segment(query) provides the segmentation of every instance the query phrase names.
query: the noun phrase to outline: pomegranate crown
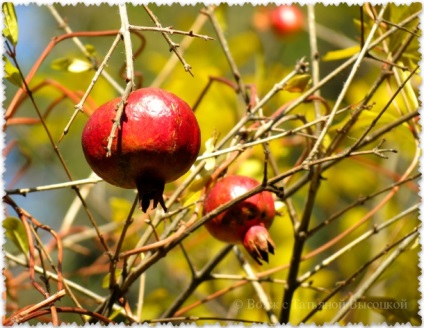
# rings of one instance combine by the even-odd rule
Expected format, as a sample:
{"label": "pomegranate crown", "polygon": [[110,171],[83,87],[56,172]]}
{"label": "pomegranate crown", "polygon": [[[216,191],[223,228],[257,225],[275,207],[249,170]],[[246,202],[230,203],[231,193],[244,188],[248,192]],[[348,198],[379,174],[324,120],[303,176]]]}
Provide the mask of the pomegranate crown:
{"label": "pomegranate crown", "polygon": [[252,226],[246,233],[243,239],[243,244],[245,248],[253,258],[258,264],[262,265],[262,261],[268,262],[269,258],[268,253],[274,254],[275,245],[269,234],[268,230],[262,226],[258,225],[256,226]]}

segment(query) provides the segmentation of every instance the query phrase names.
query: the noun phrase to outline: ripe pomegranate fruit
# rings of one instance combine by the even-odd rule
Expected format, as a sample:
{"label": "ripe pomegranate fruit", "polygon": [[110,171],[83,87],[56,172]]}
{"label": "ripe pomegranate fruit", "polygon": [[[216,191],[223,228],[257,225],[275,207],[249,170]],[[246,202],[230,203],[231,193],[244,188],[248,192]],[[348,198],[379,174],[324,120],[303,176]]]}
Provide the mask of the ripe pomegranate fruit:
{"label": "ripe pomegranate fruit", "polygon": [[112,144],[111,156],[106,156],[106,148],[118,104],[122,98],[114,99],[100,106],[90,117],[86,124],[82,134],[82,147],[86,160],[94,172],[107,182],[123,188],[137,188],[139,195],[140,208],[146,213],[152,199],[154,209],[159,202],[165,211],[167,211],[163,198],[164,185],[180,177],[187,172],[196,159],[200,148],[200,130],[195,116],[188,104],[174,94],[158,88],[142,88],[131,93],[127,100],[121,120],[121,125]]}
{"label": "ripe pomegranate fruit", "polygon": [[[237,203],[225,211],[221,213],[205,224],[206,229],[210,232],[212,236],[219,240],[230,243],[242,243],[245,248],[258,264],[262,264],[261,260],[268,262],[268,253],[274,254],[275,245],[271,238],[267,228],[271,227],[275,214],[274,201],[270,192],[264,191]],[[258,186],[259,182],[249,177],[234,175],[230,175],[219,180],[207,193],[204,200],[203,213],[205,215],[222,205],[231,201],[241,195]]]}
{"label": "ripe pomegranate fruit", "polygon": [[303,14],[299,8],[295,5],[281,5],[272,10],[269,17],[271,26],[275,33],[280,36],[293,35],[302,30],[304,22]]}

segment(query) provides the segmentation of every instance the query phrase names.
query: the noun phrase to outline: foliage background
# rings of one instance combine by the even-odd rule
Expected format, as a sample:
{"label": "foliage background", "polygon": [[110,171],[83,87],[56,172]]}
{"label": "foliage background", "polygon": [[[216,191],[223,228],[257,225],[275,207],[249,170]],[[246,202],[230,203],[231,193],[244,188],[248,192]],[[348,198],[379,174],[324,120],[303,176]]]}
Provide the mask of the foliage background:
{"label": "foliage background", "polygon": [[[377,207],[393,188],[388,188],[410,169],[409,177],[418,176],[416,133],[420,128],[416,120],[409,120],[385,134],[384,148],[396,149],[398,153],[388,153],[386,159],[371,155],[357,156],[344,160],[325,171],[314,203],[309,228],[315,227],[360,198],[388,187],[386,192],[350,209],[339,219],[321,229],[307,240],[302,254],[308,254],[344,232]],[[309,35],[306,30],[295,36],[282,38],[267,30],[259,31],[253,21],[262,8],[246,4],[242,6],[221,5],[215,12],[244,83],[256,85],[258,97],[262,97],[293,68],[304,55],[311,62]],[[39,221],[61,234],[64,247],[62,272],[65,278],[98,295],[105,296],[109,293],[105,280],[110,269],[109,262],[96,236],[73,242],[75,236],[92,228],[85,212],[81,209],[74,218],[71,231],[63,231],[63,222],[76,195],[72,187],[11,196],[13,200]],[[191,281],[190,264],[199,270],[226,246],[209,236],[205,228],[199,228],[182,242],[190,260],[184,256],[181,248],[176,247],[146,272],[144,288],[138,280],[126,295],[133,310],[143,300],[138,320],[142,321],[158,319]],[[183,304],[182,308],[194,304],[194,308],[179,312],[181,316],[209,318],[198,323],[229,319],[268,322],[270,318],[259,302],[256,289],[250,283],[231,289],[247,275],[231,251],[213,270],[219,276],[206,278]],[[5,154],[5,190],[47,185],[69,181],[41,124],[9,123],[5,124],[5,143],[12,146]],[[418,210],[364,241],[306,281],[310,284],[296,289],[289,322],[298,323],[312,310],[310,304],[315,304],[389,245],[419,227]],[[418,260],[419,245],[415,245],[401,254],[364,296],[364,301],[386,302],[403,306],[395,311],[379,308],[351,311],[341,322],[404,322],[419,323]],[[233,80],[233,73],[218,42],[212,25],[206,22],[199,33],[215,37],[214,42],[194,38],[182,57],[192,66],[193,78],[179,62],[160,84],[162,88],[172,91],[191,104],[195,103],[211,76]],[[16,48],[16,58],[25,76],[52,38],[63,33],[46,6],[31,5],[15,7],[19,25],[19,41]],[[267,276],[268,281],[260,284],[279,315],[294,242],[294,230],[286,204],[280,203],[280,211],[270,231],[278,248],[269,263],[260,267],[247,259],[255,274],[286,265]],[[214,133],[224,137],[244,114],[244,104],[232,89],[220,83],[214,83],[196,110],[204,144]],[[327,29],[318,31],[319,54],[360,44],[360,6],[326,6],[318,4],[314,8],[317,24]],[[134,198],[134,190],[122,190],[101,182],[92,185],[86,200],[99,228],[114,222],[118,225],[106,234],[109,244],[114,245],[120,235]],[[400,190],[365,223],[332,246],[300,264],[300,276],[371,229],[419,202],[417,178],[401,185]],[[74,180],[86,179],[91,172],[84,159],[80,145],[81,132],[91,109],[121,94],[101,77],[90,94],[89,110],[77,117],[58,147]],[[30,87],[52,80],[81,97],[93,78],[93,70],[78,73],[56,68],[63,58],[87,60],[70,39],[53,48],[31,82]],[[121,24],[117,6],[66,6],[54,5],[56,9],[74,31],[98,31],[119,29]],[[173,55],[158,32],[143,32],[146,47],[134,61],[134,69],[142,75],[142,86],[158,84],[157,76]],[[6,317],[28,305],[42,301],[43,297],[31,284],[26,267],[17,265],[9,258],[6,263],[7,290]],[[368,58],[362,64],[340,107],[357,104],[362,100],[382,71],[383,63]],[[348,147],[359,137],[389,100],[397,86],[392,79],[377,89],[369,103],[375,103],[361,118],[340,145],[338,151]],[[281,173],[295,167],[305,148],[305,136],[293,135],[270,142],[269,147]],[[165,26],[188,31],[203,6],[159,6],[151,4],[150,8]],[[262,181],[264,156],[262,146],[255,146],[244,152],[228,169],[231,173],[244,174]],[[74,110],[75,103],[64,97],[44,120],[54,140],[58,142]],[[346,301],[381,264],[381,258],[374,261],[353,281],[335,295],[329,304]],[[406,113],[414,101],[408,93],[406,99],[399,96],[377,123],[375,129],[386,126]],[[350,72],[346,69],[320,88],[321,95],[332,108]],[[144,214],[137,210],[125,240],[125,248],[132,248],[147,228]],[[124,89],[125,83],[119,72],[126,58],[122,41],[105,68]],[[263,106],[263,114],[268,117],[283,105],[299,97],[300,93],[281,91]],[[81,37],[82,44],[89,45],[100,62],[110,47],[113,37]],[[35,92],[34,96],[43,113],[63,92],[50,85]],[[306,184],[287,199],[295,213],[292,217],[302,217],[309,188]],[[129,23],[143,26],[152,24],[142,6],[127,5]],[[330,321],[341,307],[333,306],[317,312],[308,322],[321,323]],[[398,23],[401,19],[394,14],[401,11],[406,16],[421,9],[421,5],[415,4],[397,11],[393,6],[387,10],[388,19]],[[417,64],[418,48],[416,39],[407,50],[399,65]],[[14,117],[37,118],[29,99],[19,105]],[[303,116],[311,122],[314,118],[314,104],[306,103],[296,107],[292,113]],[[343,60],[320,61],[320,77],[328,76]],[[338,115],[327,136],[327,145],[350,116]],[[6,98],[2,106],[7,109],[18,88],[4,80]],[[24,258],[12,239],[6,237],[5,252]],[[77,295],[85,309],[94,310],[98,304],[93,298]],[[81,322],[85,318],[74,314],[60,314],[60,320]],[[417,98],[420,79],[415,75],[408,84]],[[389,40],[388,47],[394,47],[406,36],[400,32]],[[225,288],[230,288],[220,296],[203,303],[195,303]],[[165,194],[169,195],[183,182],[183,178],[167,186]],[[47,245],[52,242],[51,234],[40,232],[40,243]],[[299,126],[299,121],[287,121],[282,128],[289,130]],[[76,306],[68,296],[60,300],[60,306]],[[306,172],[292,176],[285,187],[292,185]],[[197,195],[189,190],[183,195],[182,202]],[[5,206],[6,216],[16,216],[11,207]],[[172,35],[174,42],[182,42],[184,36]],[[129,320],[122,314],[112,318],[118,321]],[[133,36],[133,45],[136,49],[141,41]],[[379,138],[366,148],[371,149],[380,143]],[[166,222],[157,228],[161,233],[170,222]],[[237,308],[235,300],[242,300],[243,307]],[[49,315],[30,321],[49,320]],[[377,55],[386,54],[382,46]],[[305,18],[308,8],[302,7]]]}

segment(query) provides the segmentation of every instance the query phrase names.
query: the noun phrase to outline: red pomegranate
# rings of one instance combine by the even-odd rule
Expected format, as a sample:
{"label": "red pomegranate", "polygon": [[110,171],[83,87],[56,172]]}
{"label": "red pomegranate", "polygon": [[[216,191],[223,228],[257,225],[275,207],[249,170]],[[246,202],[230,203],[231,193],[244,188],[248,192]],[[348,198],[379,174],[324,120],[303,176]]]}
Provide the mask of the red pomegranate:
{"label": "red pomegranate", "polygon": [[283,36],[284,35],[293,35],[297,33],[302,30],[304,22],[303,15],[300,9],[295,5],[282,5],[277,7],[270,12],[270,24],[276,34]]}
{"label": "red pomegranate", "polygon": [[154,88],[142,88],[131,93],[127,100],[121,120],[121,125],[112,143],[111,156],[106,156],[106,149],[117,107],[121,98],[114,99],[100,106],[90,117],[82,133],[82,147],[86,160],[94,172],[107,182],[123,188],[138,188],[141,209],[146,212],[152,199],[154,209],[159,202],[165,211],[167,211],[163,198],[164,185],[179,178],[190,169],[198,154],[201,142],[200,131],[195,115],[187,103],[175,95],[165,90]]}
{"label": "red pomegranate", "polygon": [[[267,229],[271,226],[275,215],[274,201],[270,192],[264,191],[237,203],[205,224],[206,229],[217,239],[229,243],[242,243],[245,248],[254,259],[261,265],[261,260],[268,262],[268,253],[274,254],[274,250],[275,246]],[[209,191],[206,195],[203,208],[203,214],[205,215],[222,205],[227,203],[258,186],[259,182],[249,177],[234,175],[230,175],[219,180]]]}

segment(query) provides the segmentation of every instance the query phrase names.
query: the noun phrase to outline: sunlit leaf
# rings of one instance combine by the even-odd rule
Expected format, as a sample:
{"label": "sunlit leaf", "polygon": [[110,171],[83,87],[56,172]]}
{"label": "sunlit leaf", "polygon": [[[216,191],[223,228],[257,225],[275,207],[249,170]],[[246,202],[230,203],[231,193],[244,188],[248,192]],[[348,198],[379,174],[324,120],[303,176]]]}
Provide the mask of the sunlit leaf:
{"label": "sunlit leaf", "polygon": [[310,82],[311,76],[308,74],[300,74],[302,75],[297,75],[288,81],[288,82],[283,89],[284,90],[293,93],[300,93],[305,91],[308,87]]}
{"label": "sunlit leaf", "polygon": [[359,53],[360,49],[361,49],[359,45],[358,45],[356,46],[355,46],[339,50],[331,51],[327,52],[322,58],[323,61],[331,61],[344,59],[349,58],[358,53]]}
{"label": "sunlit leaf", "polygon": [[77,59],[74,59],[70,65],[69,64],[68,71],[69,71],[73,73],[78,73],[87,71],[91,69],[92,67],[93,66],[89,63],[88,62]]}
{"label": "sunlit leaf", "polygon": [[3,34],[7,39],[14,46],[16,46],[18,41],[18,26],[17,19],[14,6],[12,2],[6,2],[2,4],[2,10],[5,16],[5,26],[3,30]]}
{"label": "sunlit leaf", "polygon": [[85,72],[91,69],[92,65],[86,61],[74,58],[60,58],[55,60],[51,63],[51,67],[56,70],[66,71],[74,73],[78,73]]}
{"label": "sunlit leaf", "polygon": [[3,60],[5,63],[4,69],[5,71],[5,78],[10,82],[15,85],[19,87],[21,87],[22,83],[21,75],[20,75],[19,71],[10,61],[6,56],[3,56]]}
{"label": "sunlit leaf", "polygon": [[23,253],[28,253],[29,247],[25,229],[22,223],[18,218],[12,217],[8,217],[3,220],[3,227],[5,230],[6,237],[10,239]]}

